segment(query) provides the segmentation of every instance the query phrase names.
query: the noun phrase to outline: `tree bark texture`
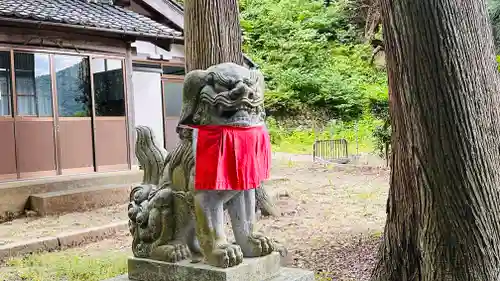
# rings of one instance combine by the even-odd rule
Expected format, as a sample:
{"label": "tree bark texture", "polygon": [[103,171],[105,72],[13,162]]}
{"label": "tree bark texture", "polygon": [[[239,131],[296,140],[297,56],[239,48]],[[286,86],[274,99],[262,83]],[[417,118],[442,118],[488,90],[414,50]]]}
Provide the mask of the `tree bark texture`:
{"label": "tree bark texture", "polygon": [[226,62],[231,62],[242,65],[244,63],[242,51],[242,38],[239,19],[239,12],[237,0],[185,0],[185,45],[186,67],[187,71],[198,69],[205,69],[213,65]]}
{"label": "tree bark texture", "polygon": [[392,132],[392,149],[390,189],[387,205],[387,219],[384,236],[379,253],[380,260],[373,272],[372,281],[399,281],[414,280],[437,281],[458,280],[491,281],[500,279],[500,156],[499,152],[500,130],[500,90],[491,29],[484,0],[465,1],[449,0],[381,0],[383,22],[389,81],[389,92]]}

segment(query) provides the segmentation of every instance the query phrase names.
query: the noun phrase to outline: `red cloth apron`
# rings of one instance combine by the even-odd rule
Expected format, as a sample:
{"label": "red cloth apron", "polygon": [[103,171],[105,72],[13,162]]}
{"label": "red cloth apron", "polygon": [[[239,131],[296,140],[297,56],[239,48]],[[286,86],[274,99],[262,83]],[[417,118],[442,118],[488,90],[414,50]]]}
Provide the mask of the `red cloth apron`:
{"label": "red cloth apron", "polygon": [[197,134],[195,172],[195,190],[244,190],[253,189],[259,187],[262,181],[269,178],[270,172],[271,148],[269,134],[264,126],[252,127],[241,127],[208,125],[206,126],[191,126],[199,130]]}

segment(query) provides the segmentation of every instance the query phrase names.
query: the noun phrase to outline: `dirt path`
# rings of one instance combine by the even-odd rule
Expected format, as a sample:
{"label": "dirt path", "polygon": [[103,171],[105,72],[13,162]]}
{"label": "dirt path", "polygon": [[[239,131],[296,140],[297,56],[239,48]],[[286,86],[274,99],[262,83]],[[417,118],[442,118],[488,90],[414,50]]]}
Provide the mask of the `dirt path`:
{"label": "dirt path", "polygon": [[281,198],[278,202],[282,207],[284,216],[280,218],[266,219],[258,223],[264,232],[268,233],[284,242],[289,248],[292,259],[291,263],[296,266],[315,270],[334,280],[354,280],[358,281],[367,280],[375,259],[376,250],[383,228],[385,217],[385,209],[388,187],[388,172],[381,174],[353,171],[349,173],[343,172],[334,172],[320,166],[297,162],[290,167],[282,168],[281,172],[290,179],[289,188],[290,198]]}
{"label": "dirt path", "polygon": [[[367,279],[374,262],[374,257],[385,218],[385,206],[388,187],[388,172],[381,173],[352,170],[350,172],[340,171],[311,163],[311,158],[304,156],[282,155],[274,162],[273,175],[288,178],[288,182],[277,183],[271,187],[279,190],[280,198],[276,201],[283,215],[278,218],[266,218],[258,221],[258,229],[282,242],[289,249],[289,265],[310,269],[322,274],[328,280],[351,280],[362,281]],[[68,254],[79,256],[98,257],[104,252],[115,256],[125,257],[131,254],[130,249],[131,237],[124,231],[116,238],[65,251]],[[89,222],[93,223],[100,216],[110,216],[106,211],[102,210],[97,214],[81,214],[77,223]],[[112,216],[121,219],[126,215],[121,206],[116,208],[111,212]],[[6,232],[2,231],[3,225],[0,229],[0,239]],[[13,225],[17,224],[23,227],[22,223],[14,221]],[[44,225],[40,220],[40,226]]]}

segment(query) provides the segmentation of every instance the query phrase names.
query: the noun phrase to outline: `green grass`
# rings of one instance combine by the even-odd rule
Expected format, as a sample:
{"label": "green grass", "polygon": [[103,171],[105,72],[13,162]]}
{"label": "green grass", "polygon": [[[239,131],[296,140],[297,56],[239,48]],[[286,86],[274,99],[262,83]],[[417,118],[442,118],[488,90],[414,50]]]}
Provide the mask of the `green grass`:
{"label": "green grass", "polygon": [[368,153],[374,151],[374,142],[372,134],[375,126],[382,122],[371,118],[366,118],[358,122],[356,131],[356,122],[340,122],[333,124],[326,124],[320,129],[314,129],[309,126],[295,126],[287,125],[282,122],[278,122],[269,117],[267,124],[271,137],[273,151],[301,154],[311,154],[313,144],[315,140],[342,139],[346,139],[348,143],[348,151],[349,155],[356,154],[357,150],[360,153]]}
{"label": "green grass", "polygon": [[[9,260],[6,264],[0,266],[0,281],[97,281],[101,281],[127,273],[127,257],[126,253],[114,252],[94,256],[84,256],[73,251],[67,251],[65,252],[59,252],[36,254],[22,258],[17,258]],[[317,273],[315,277],[315,281],[334,281],[325,273]]]}
{"label": "green grass", "polygon": [[15,258],[8,261],[5,266],[0,266],[0,281],[57,281],[61,280],[68,281],[99,281],[114,277],[126,273],[127,269],[127,254],[119,252],[112,252],[89,256],[82,253],[76,253],[73,251],[57,252],[36,254],[22,258]]}

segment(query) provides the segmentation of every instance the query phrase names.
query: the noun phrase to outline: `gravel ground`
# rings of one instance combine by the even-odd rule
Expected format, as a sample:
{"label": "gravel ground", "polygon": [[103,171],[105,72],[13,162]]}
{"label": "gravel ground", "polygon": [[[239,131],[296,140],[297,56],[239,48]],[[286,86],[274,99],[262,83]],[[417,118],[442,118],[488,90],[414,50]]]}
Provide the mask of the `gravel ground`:
{"label": "gravel ground", "polygon": [[285,189],[289,192],[289,197],[282,197],[277,203],[281,206],[283,215],[279,218],[271,218],[260,221],[259,225],[263,232],[268,233],[284,243],[290,251],[290,265],[313,270],[322,275],[328,280],[353,280],[360,281],[367,280],[375,261],[376,252],[383,229],[385,217],[385,209],[388,187],[388,172],[377,173],[356,171],[346,172],[333,171],[327,168],[293,160],[279,171],[290,180]]}
{"label": "gravel ground", "polygon": [[[276,218],[265,218],[259,221],[257,228],[263,232],[283,243],[289,251],[288,261],[290,266],[299,267],[314,270],[321,276],[320,280],[353,280],[360,281],[367,280],[375,260],[376,251],[381,235],[385,218],[385,207],[388,188],[388,171],[358,170],[340,171],[335,168],[312,164],[310,156],[275,154],[273,176],[289,178],[287,182],[276,183],[272,188],[277,189],[279,196],[277,203],[283,216]],[[106,223],[126,218],[125,205],[59,217],[55,222],[53,218],[16,220],[9,225],[0,224],[0,240],[13,240],[28,236],[33,237],[49,235],[63,230],[68,231],[74,224],[93,226],[102,224],[107,219]],[[66,250],[81,256],[98,256],[105,252],[113,252],[130,254],[131,237],[124,231],[118,237],[83,246],[79,248]]]}

